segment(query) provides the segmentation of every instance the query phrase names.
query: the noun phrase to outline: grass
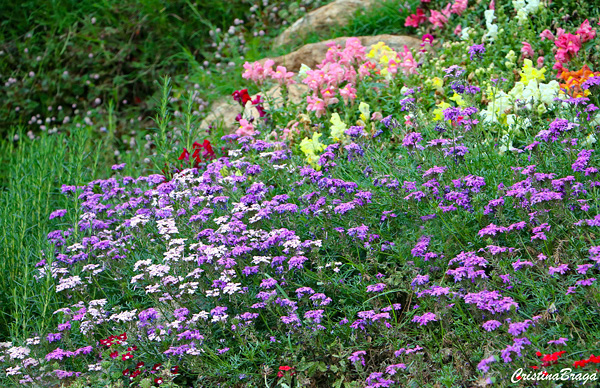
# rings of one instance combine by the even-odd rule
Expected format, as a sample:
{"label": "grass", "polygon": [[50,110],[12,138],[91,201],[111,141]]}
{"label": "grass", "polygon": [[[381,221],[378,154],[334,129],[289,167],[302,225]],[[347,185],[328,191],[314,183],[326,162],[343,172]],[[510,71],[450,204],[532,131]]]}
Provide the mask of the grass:
{"label": "grass", "polygon": [[88,131],[82,130],[69,136],[43,134],[39,139],[31,140],[21,131],[15,134],[22,138],[15,150],[12,142],[2,141],[2,165],[6,167],[3,183],[4,188],[0,193],[0,253],[4,258],[0,263],[0,271],[5,279],[0,285],[0,302],[3,307],[0,313],[0,338],[19,338],[32,332],[42,332],[47,328],[52,318],[51,313],[58,303],[51,291],[53,279],[47,277],[40,282],[35,281],[32,272],[35,264],[46,258],[50,260],[54,253],[46,237],[47,233],[60,227],[64,222],[47,219],[52,211],[65,208],[67,202],[59,190],[61,184],[82,185],[94,177],[106,176],[105,157]]}

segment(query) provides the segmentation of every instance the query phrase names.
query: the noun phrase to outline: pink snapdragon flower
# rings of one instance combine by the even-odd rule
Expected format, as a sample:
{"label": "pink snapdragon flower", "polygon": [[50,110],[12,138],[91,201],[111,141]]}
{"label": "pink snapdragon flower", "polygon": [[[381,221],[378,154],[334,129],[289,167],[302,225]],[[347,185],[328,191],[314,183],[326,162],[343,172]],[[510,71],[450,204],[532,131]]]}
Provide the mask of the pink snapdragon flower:
{"label": "pink snapdragon flower", "polygon": [[468,0],[455,0],[454,4],[452,4],[451,9],[451,13],[456,14],[460,16],[466,9],[468,4]]}
{"label": "pink snapdragon flower", "polygon": [[353,102],[356,98],[356,94],[357,90],[354,88],[352,84],[348,83],[342,88],[339,91],[344,101],[344,104],[347,105],[348,101],[349,101]]}
{"label": "pink snapdragon flower", "polygon": [[409,74],[417,74],[416,69],[418,65],[414,59],[411,51],[410,51],[405,44],[403,52],[399,52],[398,54],[401,60],[400,65],[403,69],[404,74],[408,75]]}
{"label": "pink snapdragon flower", "polygon": [[323,98],[323,103],[327,106],[337,103],[339,100],[336,96],[336,91],[334,87],[333,86],[329,86],[328,88],[321,90],[321,94]]}
{"label": "pink snapdragon flower", "polygon": [[314,111],[316,116],[319,118],[326,112],[326,107],[324,101],[316,96],[307,96],[307,100],[308,104],[307,109],[309,111]]}
{"label": "pink snapdragon flower", "polygon": [[434,25],[434,29],[439,28],[443,28],[444,26],[448,21],[447,17],[438,11],[432,9],[430,17],[428,18],[429,22],[433,24]]}
{"label": "pink snapdragon flower", "polygon": [[375,69],[375,64],[371,62],[367,61],[360,66],[359,69],[358,73],[361,79],[362,79],[367,76],[370,76],[371,72],[371,70]]}
{"label": "pink snapdragon flower", "polygon": [[239,122],[240,126],[236,131],[235,133],[238,135],[243,136],[251,136],[255,134],[254,128],[253,124],[245,119],[241,119]]}
{"label": "pink snapdragon flower", "polygon": [[584,43],[591,40],[595,38],[596,34],[596,30],[591,27],[589,22],[587,18],[580,26],[575,33],[580,36],[582,44],[583,43]]}
{"label": "pink snapdragon flower", "polygon": [[553,41],[556,39],[555,37],[549,29],[545,29],[539,36],[541,39],[542,42],[545,39],[549,39],[547,40]]}
{"label": "pink snapdragon flower", "polygon": [[524,41],[522,44],[521,52],[524,58],[530,57],[528,58],[533,58],[535,54],[534,53],[533,49],[530,43]]}
{"label": "pink snapdragon flower", "polygon": [[462,27],[460,24],[455,27],[457,28],[455,28],[453,33],[458,36],[460,36],[462,32]]}
{"label": "pink snapdragon flower", "polygon": [[242,78],[251,80],[259,84],[261,83],[268,77],[273,73],[272,66],[274,65],[274,61],[271,59],[267,59],[265,63],[264,67],[257,61],[253,63],[245,62],[243,67],[246,71],[242,74]]}
{"label": "pink snapdragon flower", "polygon": [[408,27],[412,27],[416,28],[427,20],[427,18],[421,8],[417,8],[416,13],[417,14],[412,14],[408,16],[407,17],[405,21],[405,26]]}
{"label": "pink snapdragon flower", "polygon": [[344,51],[342,53],[341,58],[339,62],[342,64],[349,64],[353,62],[359,63],[365,60],[366,56],[366,50],[359,38],[353,37],[346,40],[345,47]]}
{"label": "pink snapdragon flower", "polygon": [[565,63],[571,60],[572,57],[576,55],[583,45],[579,36],[568,33],[564,33],[557,37],[554,43],[558,49],[555,55],[556,60],[561,63]]}
{"label": "pink snapdragon flower", "polygon": [[538,68],[542,68],[544,65],[544,58],[545,60],[544,56],[541,56],[537,58],[537,66]]}
{"label": "pink snapdragon flower", "polygon": [[320,69],[316,70],[310,70],[306,72],[306,78],[302,82],[307,85],[310,89],[314,91],[318,91],[326,82],[325,73],[326,72]]}
{"label": "pink snapdragon flower", "polygon": [[277,66],[276,70],[272,74],[272,78],[276,80],[277,80],[280,85],[286,84],[287,85],[295,84],[296,83],[292,78],[295,74],[292,72],[288,72],[285,66]]}

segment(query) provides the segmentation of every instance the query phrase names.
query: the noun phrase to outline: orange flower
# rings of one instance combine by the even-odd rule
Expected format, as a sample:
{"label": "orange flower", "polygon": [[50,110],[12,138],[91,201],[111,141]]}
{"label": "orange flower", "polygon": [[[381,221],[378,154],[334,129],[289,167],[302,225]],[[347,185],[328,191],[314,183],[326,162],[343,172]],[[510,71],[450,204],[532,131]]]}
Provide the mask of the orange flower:
{"label": "orange flower", "polygon": [[561,84],[560,85],[561,89],[565,89],[568,95],[572,97],[583,97],[589,95],[590,92],[586,90],[585,91],[580,87],[585,81],[591,77],[600,75],[600,72],[592,72],[590,68],[585,64],[580,70],[574,71],[569,71],[565,68],[561,73],[559,78],[566,82]]}

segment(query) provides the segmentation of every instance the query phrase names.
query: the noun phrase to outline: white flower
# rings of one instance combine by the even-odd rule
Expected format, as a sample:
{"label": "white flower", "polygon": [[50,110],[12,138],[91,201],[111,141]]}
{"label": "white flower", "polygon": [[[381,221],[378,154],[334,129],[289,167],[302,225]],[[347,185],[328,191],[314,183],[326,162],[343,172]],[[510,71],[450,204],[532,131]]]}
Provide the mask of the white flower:
{"label": "white flower", "polygon": [[470,35],[471,28],[469,27],[464,27],[462,30],[461,35],[461,39],[464,40],[468,40],[470,39]]}
{"label": "white flower", "polygon": [[298,74],[302,79],[306,78],[307,74],[307,72],[311,70],[311,68],[303,63],[302,63],[300,68],[298,72]]}
{"label": "white flower", "polygon": [[550,105],[554,103],[554,98],[556,98],[560,89],[560,85],[555,79],[546,84],[542,83],[539,84],[540,98],[541,102],[545,103],[546,105]]}
{"label": "white flower", "polygon": [[31,350],[29,348],[25,347],[12,347],[6,351],[6,355],[7,353],[11,359],[23,359],[29,354]]}
{"label": "white flower", "polygon": [[485,11],[484,12],[484,16],[486,20],[486,25],[488,26],[492,24],[493,20],[497,19],[496,18],[494,14],[495,11],[493,10],[487,10]]}

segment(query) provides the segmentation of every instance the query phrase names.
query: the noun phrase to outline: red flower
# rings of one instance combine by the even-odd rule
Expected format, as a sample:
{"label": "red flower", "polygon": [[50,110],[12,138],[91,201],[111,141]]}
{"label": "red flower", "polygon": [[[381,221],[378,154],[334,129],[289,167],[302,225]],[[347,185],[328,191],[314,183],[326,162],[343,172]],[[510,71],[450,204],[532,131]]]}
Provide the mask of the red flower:
{"label": "red flower", "polygon": [[260,95],[257,95],[257,96],[255,99],[251,101],[252,103],[259,113],[259,115],[261,118],[265,116],[266,114],[266,112],[262,106],[263,101]]}
{"label": "red flower", "polygon": [[405,26],[408,27],[413,27],[417,28],[420,24],[426,21],[427,19],[422,9],[418,8],[416,11],[416,14],[412,14],[406,18],[405,22]]}
{"label": "red flower", "polygon": [[157,363],[152,367],[152,371],[156,371],[160,370],[160,369],[162,365],[161,363]]}
{"label": "red flower", "polygon": [[579,367],[584,367],[589,363],[600,363],[600,356],[596,356],[592,354],[588,359],[582,359],[574,362],[573,366],[576,368]]}
{"label": "red flower", "polygon": [[160,385],[165,381],[162,378],[158,377],[159,378],[155,378],[154,381],[156,384]]}
{"label": "red flower", "polygon": [[132,356],[131,353],[127,353],[122,355],[122,360],[124,360],[125,361],[130,359],[133,358],[133,354]]}
{"label": "red flower", "polygon": [[547,354],[543,356],[542,361],[555,361],[563,354],[567,352],[565,351],[558,351],[560,352],[555,352],[551,354]]}
{"label": "red flower", "polygon": [[141,371],[139,370],[134,371],[131,375],[130,378],[132,380],[136,377],[141,374]]}
{"label": "red flower", "polygon": [[281,371],[288,371],[294,368],[291,367],[289,366],[280,366],[279,369]]}
{"label": "red flower", "polygon": [[138,350],[137,346],[133,345],[135,346],[129,347],[128,346],[127,351],[134,351]]}
{"label": "red flower", "polygon": [[243,90],[238,90],[233,92],[232,95],[234,100],[238,102],[243,106],[241,107],[245,107],[246,103],[251,100],[247,89],[241,89]]}
{"label": "red flower", "polygon": [[129,369],[125,369],[122,373],[124,377],[125,376],[129,375],[130,371]]}
{"label": "red flower", "polygon": [[113,359],[115,359],[119,355],[118,351],[113,351],[115,352],[110,353],[110,357]]}
{"label": "red flower", "polygon": [[175,367],[172,367],[170,371],[171,371],[172,374],[177,375],[179,372],[179,367],[177,366],[173,366]]}
{"label": "red flower", "polygon": [[113,343],[112,344],[112,339],[108,338],[110,339],[101,339],[100,342],[103,346],[104,345],[108,347],[111,347]]}
{"label": "red flower", "polygon": [[178,160],[184,160],[188,161],[190,155],[187,149],[185,147],[182,153],[179,157]]}
{"label": "red flower", "polygon": [[281,371],[279,371],[277,375],[278,378],[280,378],[284,376],[284,373]]}
{"label": "red flower", "polygon": [[122,334],[117,337],[119,340],[126,341],[127,339],[127,335],[128,334],[124,333]]}
{"label": "red flower", "polygon": [[136,369],[138,369],[144,366],[145,364],[145,363],[140,361],[140,363],[139,361],[136,365]]}

